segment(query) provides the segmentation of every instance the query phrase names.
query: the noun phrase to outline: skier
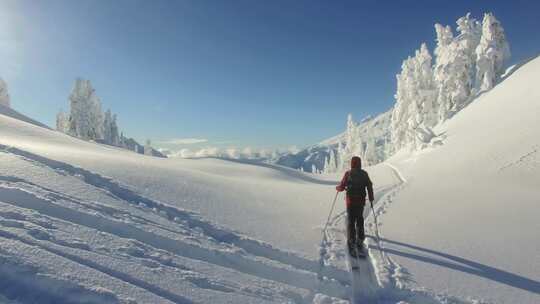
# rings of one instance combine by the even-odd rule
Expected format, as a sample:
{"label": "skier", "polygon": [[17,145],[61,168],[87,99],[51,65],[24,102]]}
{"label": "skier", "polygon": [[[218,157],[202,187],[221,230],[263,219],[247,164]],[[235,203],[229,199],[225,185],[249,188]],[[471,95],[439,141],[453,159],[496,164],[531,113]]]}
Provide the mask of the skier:
{"label": "skier", "polygon": [[363,249],[363,242],[365,238],[363,211],[365,206],[366,194],[366,187],[370,202],[373,203],[374,199],[372,183],[367,172],[361,169],[361,158],[355,155],[351,160],[351,169],[344,174],[340,184],[336,186],[336,190],[339,192],[346,190],[346,199],[348,223],[347,228],[348,248],[351,256],[356,256],[355,251],[364,256]]}

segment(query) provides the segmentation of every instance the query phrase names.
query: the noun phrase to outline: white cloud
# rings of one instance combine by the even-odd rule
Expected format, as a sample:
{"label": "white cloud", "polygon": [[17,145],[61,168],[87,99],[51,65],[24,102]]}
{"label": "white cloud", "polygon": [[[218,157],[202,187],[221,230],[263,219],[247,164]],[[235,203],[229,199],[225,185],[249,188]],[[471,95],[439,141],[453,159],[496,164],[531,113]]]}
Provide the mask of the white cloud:
{"label": "white cloud", "polygon": [[174,139],[167,140],[161,141],[159,141],[160,144],[177,145],[186,145],[202,143],[208,142],[208,140],[207,139],[197,138],[178,138]]}
{"label": "white cloud", "polygon": [[227,148],[223,149],[216,147],[207,147],[199,149],[189,149],[185,148],[175,152],[168,154],[169,157],[192,158],[197,158],[214,157],[234,159],[257,159],[270,157],[278,152],[276,150],[270,151],[266,149],[255,149],[251,147],[240,148],[232,147]]}
{"label": "white cloud", "polygon": [[288,153],[289,152],[293,154],[298,154],[296,153],[300,152],[300,150],[297,146],[293,145],[292,147],[291,145],[288,149]]}
{"label": "white cloud", "polygon": [[205,148],[198,150],[200,151],[195,152],[195,157],[201,158],[204,157],[218,157],[220,156],[220,152],[219,148],[213,147],[207,147],[209,148]]}

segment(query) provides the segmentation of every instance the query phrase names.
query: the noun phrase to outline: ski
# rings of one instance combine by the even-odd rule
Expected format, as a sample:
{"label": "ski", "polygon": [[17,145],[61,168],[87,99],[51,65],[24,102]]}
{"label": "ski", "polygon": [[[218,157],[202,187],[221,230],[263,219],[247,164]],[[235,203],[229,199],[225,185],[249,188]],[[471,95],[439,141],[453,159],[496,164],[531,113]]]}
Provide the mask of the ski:
{"label": "ski", "polygon": [[358,270],[359,268],[357,254],[357,247],[355,246],[348,246],[349,262],[350,262],[351,270]]}
{"label": "ski", "polygon": [[361,243],[357,245],[356,252],[356,257],[359,259],[365,259],[367,256],[367,250],[364,245],[365,244]]}

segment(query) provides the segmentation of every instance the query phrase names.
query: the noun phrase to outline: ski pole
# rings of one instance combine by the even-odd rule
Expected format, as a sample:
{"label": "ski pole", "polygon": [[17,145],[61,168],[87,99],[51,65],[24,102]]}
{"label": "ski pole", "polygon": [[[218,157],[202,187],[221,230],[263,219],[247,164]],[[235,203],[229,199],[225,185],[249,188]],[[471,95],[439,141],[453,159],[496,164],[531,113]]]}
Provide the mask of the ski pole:
{"label": "ski pole", "polygon": [[323,280],[322,271],[324,264],[324,260],[323,255],[327,254],[326,253],[326,249],[325,248],[327,240],[326,230],[330,220],[339,192],[336,191],[336,195],[335,196],[326,222],[324,227],[322,231],[322,235],[320,256],[319,263],[319,269],[317,273],[317,278],[321,281]]}
{"label": "ski pole", "polygon": [[323,230],[323,235],[324,235],[330,220],[331,216],[333,212],[334,207],[339,193],[340,192],[336,191],[335,197],[334,197],[331,209],[326,222],[325,226]]}

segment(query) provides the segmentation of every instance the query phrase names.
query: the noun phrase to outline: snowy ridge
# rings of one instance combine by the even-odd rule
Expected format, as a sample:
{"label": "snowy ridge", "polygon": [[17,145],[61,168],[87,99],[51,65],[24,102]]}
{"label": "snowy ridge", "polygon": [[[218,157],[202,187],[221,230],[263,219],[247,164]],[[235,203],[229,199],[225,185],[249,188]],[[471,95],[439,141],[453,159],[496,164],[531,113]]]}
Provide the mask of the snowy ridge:
{"label": "snowy ridge", "polygon": [[0,104],[0,114],[16,119],[22,121],[41,127],[45,128],[50,129],[49,127],[26,116],[22,114],[7,106]]}

